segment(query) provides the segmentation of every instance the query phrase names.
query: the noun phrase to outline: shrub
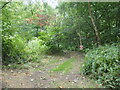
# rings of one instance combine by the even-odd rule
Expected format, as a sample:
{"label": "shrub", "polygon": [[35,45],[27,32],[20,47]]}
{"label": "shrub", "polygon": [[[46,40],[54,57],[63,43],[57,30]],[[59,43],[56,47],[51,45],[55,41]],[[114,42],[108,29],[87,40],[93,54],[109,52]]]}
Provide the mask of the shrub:
{"label": "shrub", "polygon": [[27,43],[18,35],[13,35],[15,36],[3,36],[2,42],[3,46],[2,44],[3,48],[2,46],[3,65],[10,66],[12,66],[12,68],[16,68],[13,66],[18,66],[18,64],[24,64],[30,61],[37,61],[45,52],[48,48],[47,47],[44,43],[45,42],[37,38],[34,38]]}
{"label": "shrub", "polygon": [[3,58],[2,56],[3,61],[3,65],[7,65],[11,63],[21,63],[21,59],[23,58],[24,50],[24,45],[25,47],[24,43],[25,43],[23,39],[18,35],[13,35],[15,36],[2,36],[3,40],[2,38],[2,54]]}
{"label": "shrub", "polygon": [[41,55],[42,55],[46,52],[47,48],[47,47],[44,43],[44,41],[39,39],[35,37],[36,38],[34,38],[26,44],[25,50],[24,48],[26,54],[25,55],[24,57],[27,59],[27,63],[29,61],[35,61],[39,59]]}
{"label": "shrub", "polygon": [[120,57],[118,57],[118,49],[117,45],[108,45],[104,46],[101,46],[99,47],[88,51],[85,56],[85,61],[82,68],[82,73],[85,75],[89,75],[90,77],[95,79],[104,86],[109,87],[115,88],[116,87],[120,87],[120,66],[119,68],[120,62]]}

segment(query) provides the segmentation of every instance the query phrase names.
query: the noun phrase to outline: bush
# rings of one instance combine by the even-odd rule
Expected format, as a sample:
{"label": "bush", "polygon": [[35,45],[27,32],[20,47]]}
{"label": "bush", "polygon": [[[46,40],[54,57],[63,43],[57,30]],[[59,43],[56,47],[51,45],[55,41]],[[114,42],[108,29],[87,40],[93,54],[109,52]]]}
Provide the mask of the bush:
{"label": "bush", "polygon": [[2,36],[3,40],[2,38],[2,54],[3,58],[2,56],[3,61],[3,65],[7,65],[11,63],[21,63],[21,59],[23,58],[24,52],[25,43],[23,39],[18,35],[13,35],[15,36]]}
{"label": "bush", "polygon": [[44,41],[39,39],[35,37],[36,38],[34,38],[26,44],[25,50],[24,48],[26,54],[25,55],[24,57],[27,59],[27,63],[29,61],[35,61],[39,59],[45,52],[46,54],[47,47],[44,43]]}
{"label": "bush", "polygon": [[2,52],[3,58],[2,56],[3,61],[3,65],[10,66],[8,65],[12,66],[13,69],[15,64],[17,67],[17,64],[24,64],[30,61],[37,61],[45,52],[46,54],[45,50],[46,52],[48,48],[47,47],[44,43],[45,42],[37,38],[33,38],[32,40],[27,43],[18,35],[13,35],[15,36],[1,36],[3,37],[2,42],[3,46],[2,44],[3,48],[2,46]]}
{"label": "bush", "polygon": [[84,64],[82,68],[82,73],[85,75],[89,75],[90,77],[95,79],[104,86],[109,87],[115,88],[116,87],[120,87],[120,66],[119,68],[120,62],[120,57],[118,57],[118,46],[116,45],[107,45],[105,46],[101,46],[99,47],[88,51],[85,56],[85,60]]}

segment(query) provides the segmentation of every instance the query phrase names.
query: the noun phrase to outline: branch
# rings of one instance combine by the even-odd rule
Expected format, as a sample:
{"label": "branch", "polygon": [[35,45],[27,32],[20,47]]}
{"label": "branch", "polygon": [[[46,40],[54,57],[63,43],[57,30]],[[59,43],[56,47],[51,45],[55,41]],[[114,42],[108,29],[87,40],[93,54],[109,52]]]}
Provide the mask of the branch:
{"label": "branch", "polygon": [[6,2],[0,9],[4,8],[6,5],[10,3],[11,2]]}

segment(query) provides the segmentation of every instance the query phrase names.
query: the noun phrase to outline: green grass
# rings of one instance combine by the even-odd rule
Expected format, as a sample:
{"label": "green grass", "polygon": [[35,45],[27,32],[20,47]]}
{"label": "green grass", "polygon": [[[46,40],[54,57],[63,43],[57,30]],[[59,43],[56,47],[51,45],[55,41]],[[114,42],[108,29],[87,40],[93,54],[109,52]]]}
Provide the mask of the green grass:
{"label": "green grass", "polygon": [[77,59],[71,58],[69,59],[57,67],[52,69],[53,72],[63,71],[61,72],[66,73],[73,67],[73,63],[71,63]]}

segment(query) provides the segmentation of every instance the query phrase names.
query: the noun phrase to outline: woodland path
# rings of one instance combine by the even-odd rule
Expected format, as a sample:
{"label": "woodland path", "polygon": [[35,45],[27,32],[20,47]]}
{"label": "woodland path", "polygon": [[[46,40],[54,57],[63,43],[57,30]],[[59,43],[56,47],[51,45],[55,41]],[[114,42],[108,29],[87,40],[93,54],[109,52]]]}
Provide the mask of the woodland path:
{"label": "woodland path", "polygon": [[[29,69],[13,70],[4,70],[2,73],[2,83],[3,88],[96,88],[98,87],[97,83],[94,82],[96,81],[93,81],[84,76],[83,77],[80,73],[80,67],[82,66],[83,62],[83,55],[81,53],[72,51],[73,52],[66,53],[65,55],[59,56],[48,56],[44,57],[41,61],[42,61],[43,65],[40,64],[40,62],[36,63],[33,63],[28,66],[30,66]],[[68,68],[66,67],[67,68],[66,72],[64,72],[65,67],[61,66],[59,65],[65,65],[62,63],[64,63],[71,59],[72,58],[76,59],[75,60],[71,62],[70,61],[70,65],[66,64],[70,67]],[[54,71],[54,70],[59,67],[58,71]]]}

